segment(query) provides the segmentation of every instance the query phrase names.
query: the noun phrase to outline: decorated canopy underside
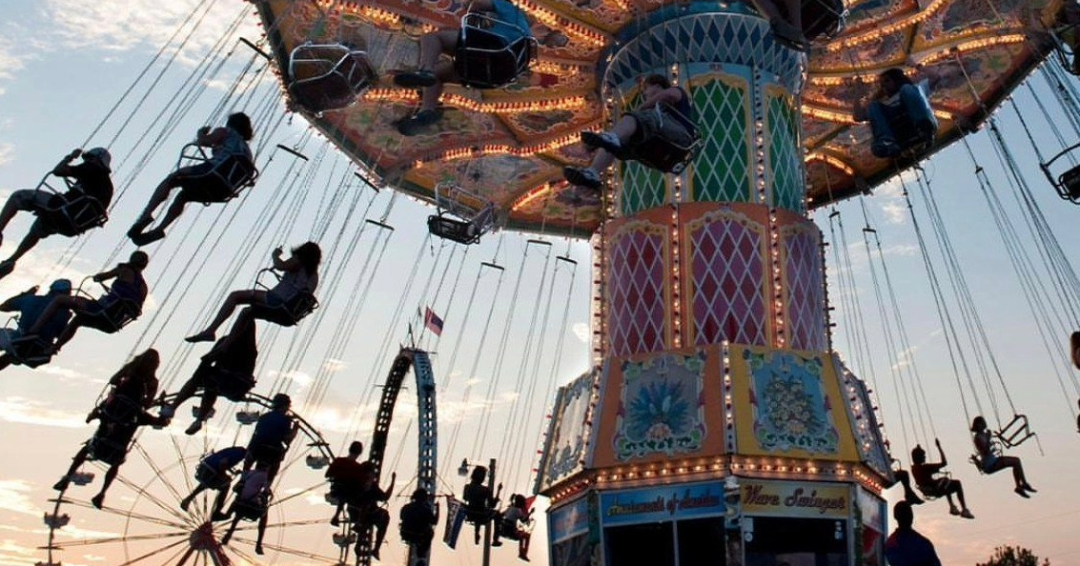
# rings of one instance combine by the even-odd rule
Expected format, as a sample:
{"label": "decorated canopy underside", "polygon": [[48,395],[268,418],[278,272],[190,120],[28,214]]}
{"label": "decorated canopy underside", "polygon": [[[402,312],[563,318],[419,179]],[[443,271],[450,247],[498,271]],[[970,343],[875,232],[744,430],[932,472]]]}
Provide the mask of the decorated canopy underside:
{"label": "decorated canopy underside", "polygon": [[[457,0],[378,0],[358,3],[329,0],[271,0],[256,2],[284,78],[291,49],[302,43],[353,43],[362,40],[382,79],[353,106],[307,118],[381,183],[433,203],[435,185],[448,182],[495,203],[507,228],[587,236],[599,226],[602,210],[595,200],[584,199],[561,178],[563,165],[585,163],[588,156],[578,142],[578,132],[605,125],[605,109],[598,95],[597,65],[620,30],[668,2],[642,0],[516,0],[533,20],[537,38],[556,28],[571,39],[566,47],[541,48],[532,72],[507,88],[482,91],[449,85],[443,96],[444,117],[428,134],[407,138],[398,133],[393,122],[416,111],[417,93],[392,86],[389,71],[416,67],[421,33],[457,26],[466,4]],[[1039,22],[1055,0],[844,0],[850,11],[845,31],[827,42],[816,44],[810,56],[809,79],[802,96],[810,207],[814,207],[867,190],[891,177],[913,160],[896,164],[871,156],[869,128],[850,119],[853,102],[870,91],[879,71],[920,63],[941,77],[930,99],[942,126],[934,151],[961,136],[961,125],[976,125],[1044,58],[1050,43]]]}

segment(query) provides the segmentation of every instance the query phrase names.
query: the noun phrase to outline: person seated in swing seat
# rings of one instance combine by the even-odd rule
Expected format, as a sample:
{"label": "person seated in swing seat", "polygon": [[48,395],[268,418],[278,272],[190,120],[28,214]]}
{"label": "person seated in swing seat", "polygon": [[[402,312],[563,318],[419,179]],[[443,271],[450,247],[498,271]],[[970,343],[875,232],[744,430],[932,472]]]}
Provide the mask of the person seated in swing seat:
{"label": "person seated in swing seat", "polygon": [[105,399],[89,413],[86,419],[88,423],[95,419],[122,423],[137,420],[140,412],[153,406],[159,385],[156,372],[160,365],[160,355],[156,349],[149,348],[128,362],[110,378],[108,383],[111,389]]}
{"label": "person seated in swing seat", "polygon": [[[197,151],[192,156],[182,152],[180,162],[188,160],[198,162],[189,166],[180,166],[156,187],[147,205],[128,232],[128,236],[137,246],[143,246],[165,237],[165,229],[179,217],[189,202],[211,203],[226,202],[232,198],[245,186],[252,185],[257,174],[251,150],[248,144],[254,134],[250,118],[241,112],[229,116],[225,126],[213,129],[204,126],[198,130],[195,142],[186,147]],[[147,230],[154,221],[154,211],[167,200],[171,191],[176,188],[181,189],[156,227]],[[210,148],[211,156],[207,158],[201,148]]]}
{"label": "person seated in swing seat", "polygon": [[[419,68],[411,72],[399,72],[394,77],[394,83],[401,87],[422,89],[420,109],[415,114],[398,121],[397,128],[402,135],[415,136],[441,118],[437,105],[445,83],[452,83],[484,89],[499,88],[513,81],[528,69],[536,44],[527,18],[522,10],[507,0],[473,0],[470,5],[459,29],[447,29],[425,34],[420,39],[420,55]],[[548,47],[564,47],[569,39],[560,32],[551,31],[539,42]],[[452,59],[440,59],[445,54]]]}
{"label": "person seated in swing seat", "polygon": [[1051,31],[1058,45],[1063,65],[1068,72],[1074,75],[1080,75],[1080,34],[1078,28],[1080,24],[1080,4],[1075,0],[1053,0],[1048,2],[1042,13],[1041,26]]}
{"label": "person seated in swing seat", "polygon": [[1071,334],[1069,344],[1070,355],[1073,365],[1078,369],[1080,369],[1080,331],[1076,331]]}
{"label": "person seated in swing seat", "polygon": [[0,371],[13,363],[35,367],[46,362],[52,357],[45,352],[64,330],[72,316],[71,310],[66,308],[58,309],[35,335],[28,335],[28,330],[38,321],[48,305],[57,297],[70,295],[73,286],[69,279],[57,279],[50,285],[49,290],[45,295],[36,295],[37,285],[0,303],[0,311],[19,313],[17,327],[0,329],[0,366]]}
{"label": "person seated in swing seat", "polygon": [[232,520],[221,540],[221,545],[227,545],[235,531],[240,520],[257,521],[257,535],[255,547],[255,554],[264,555],[263,541],[268,520],[268,509],[273,496],[271,489],[272,477],[264,463],[259,463],[255,469],[243,471],[240,480],[234,489],[237,495],[230,507],[218,520],[225,520],[232,516]]}
{"label": "person seated in swing seat", "polygon": [[181,510],[187,511],[190,505],[199,494],[206,490],[218,491],[210,510],[211,521],[225,520],[229,517],[222,512],[228,490],[232,483],[232,468],[240,464],[245,460],[247,452],[246,447],[234,446],[213,452],[200,460],[194,475],[197,485],[192,492],[181,500],[180,505]]}
{"label": "person seated in swing seat", "polygon": [[403,506],[399,514],[400,521],[399,532],[402,541],[413,546],[416,553],[422,556],[429,552],[435,533],[435,527],[438,523],[438,513],[429,500],[429,493],[423,488],[417,488],[410,497],[410,502]]}
{"label": "person seated in swing seat", "polygon": [[377,72],[371,64],[362,41],[354,43],[318,44],[307,42],[296,47],[290,55],[288,71],[288,91],[294,104],[311,113],[320,114],[326,111],[344,108],[352,104],[378,79]]}
{"label": "person seated in swing seat", "polygon": [[109,467],[104,477],[101,489],[91,500],[92,505],[98,509],[102,508],[106,492],[118,474],[120,466],[124,463],[128,451],[139,427],[148,425],[157,426],[164,424],[163,420],[150,414],[144,407],[132,421],[118,422],[106,419],[100,420],[98,427],[93,436],[75,456],[69,470],[52,488],[63,493],[67,489],[69,482],[74,481],[79,468],[88,460],[98,461]]}
{"label": "person seated in swing seat", "polygon": [[253,317],[237,317],[228,336],[218,341],[208,354],[203,356],[200,363],[191,377],[162,409],[161,415],[171,419],[175,413],[175,409],[202,390],[201,398],[194,421],[184,432],[190,436],[201,430],[203,423],[212,415],[217,398],[221,395],[234,402],[242,402],[257,381],[254,376],[258,355],[255,325]]}
{"label": "person seated in swing seat", "polygon": [[329,495],[335,506],[335,513],[330,521],[331,525],[336,526],[340,525],[340,516],[347,506],[355,502],[367,487],[371,484],[374,473],[374,466],[369,462],[358,462],[364,447],[361,441],[352,441],[348,448],[347,455],[336,457],[329,465],[324,476],[330,483]]}
{"label": "person seated in swing seat", "polygon": [[1030,498],[1029,493],[1036,493],[1035,489],[1027,482],[1020,459],[1016,457],[1001,455],[1000,450],[1000,445],[993,439],[994,433],[989,429],[985,417],[977,416],[973,419],[971,429],[976,450],[976,454],[972,456],[972,460],[981,471],[986,474],[992,474],[1007,468],[1011,468],[1015,485],[1014,492],[1025,498]]}
{"label": "person seated in swing seat", "polygon": [[[372,466],[354,500],[348,504],[347,509],[349,520],[353,525],[354,532],[363,533],[370,528],[375,530],[375,540],[368,554],[371,558],[379,560],[381,547],[385,539],[390,520],[389,512],[381,505],[388,501],[396,483],[396,472],[392,473],[388,487],[384,491],[377,483],[377,479]],[[357,555],[361,555],[367,542],[367,537],[359,536],[354,550]],[[369,461],[365,464],[371,465]]]}
{"label": "person seated in swing seat", "polygon": [[80,295],[59,295],[50,302],[37,322],[27,330],[27,335],[40,335],[47,321],[61,311],[67,309],[73,311],[75,315],[47,351],[50,355],[57,352],[72,339],[79,328],[86,326],[108,333],[114,333],[141,314],[141,309],[148,293],[148,287],[142,274],[148,264],[149,258],[145,252],[137,251],[130,254],[128,262],[122,262],[112,269],[93,275],[92,279],[98,283],[113,280],[112,287],[106,287],[107,292],[96,300]]}
{"label": "person seated in swing seat", "polygon": [[519,550],[518,554],[520,560],[529,561],[528,552],[531,536],[530,532],[520,527],[519,523],[527,524],[531,522],[532,511],[525,496],[520,494],[514,494],[511,498],[511,505],[496,517],[495,530],[492,546],[502,546],[501,538],[518,541]]}
{"label": "person seated in swing seat", "polygon": [[925,77],[914,83],[900,68],[890,68],[878,75],[878,90],[871,95],[869,100],[861,99],[856,102],[854,108],[854,120],[861,122],[869,121],[873,138],[870,152],[876,157],[885,159],[898,157],[905,151],[933,143],[938,129],[938,122],[928,101],[929,92],[938,78],[937,74],[915,66]]}
{"label": "person seated in swing seat", "polygon": [[481,537],[480,532],[482,527],[495,518],[496,514],[495,508],[497,504],[497,498],[493,495],[491,490],[484,482],[487,476],[487,468],[483,466],[476,466],[471,473],[469,482],[465,487],[463,493],[465,520],[474,525],[474,544],[480,544]]}
{"label": "person seated in swing seat", "polygon": [[811,42],[823,35],[830,37],[834,36],[842,30],[847,12],[841,0],[755,0],[755,3],[770,22],[772,34],[777,41],[792,49],[809,52]]}
{"label": "person seated in swing seat", "polygon": [[[602,186],[600,175],[616,160],[636,159],[656,168],[676,172],[676,168],[681,171],[684,161],[691,153],[698,136],[691,99],[683,88],[675,86],[663,75],[653,74],[643,78],[643,99],[636,109],[620,117],[611,131],[599,133],[585,131],[581,135],[583,144],[596,154],[587,168],[565,167],[564,172],[565,179],[573,185],[599,190]],[[649,154],[664,150],[656,142],[674,150],[675,159],[668,157],[668,164],[649,160]],[[638,151],[648,145],[650,149]]]}
{"label": "person seated in swing seat", "polygon": [[925,501],[916,494],[911,483],[911,474],[906,470],[900,468],[898,459],[892,458],[893,470],[893,474],[895,478],[895,483],[886,487],[892,487],[898,483],[902,486],[905,501],[912,505],[922,505]]}
{"label": "person seated in swing seat", "polygon": [[[214,341],[216,337],[215,332],[231,315],[239,305],[250,305],[252,309],[245,309],[246,314],[240,315],[261,318],[287,326],[297,323],[296,311],[291,308],[301,301],[312,300],[319,281],[318,268],[321,261],[321,248],[314,242],[307,242],[293,249],[288,259],[282,259],[283,252],[281,248],[276,248],[272,253],[273,270],[284,273],[275,286],[267,290],[260,289],[236,291],[230,293],[214,318],[204,330],[186,338],[188,342]],[[285,320],[274,316],[282,314],[288,315]]]}
{"label": "person seated in swing seat", "polygon": [[[106,149],[99,147],[84,151],[76,148],[52,169],[51,174],[66,179],[68,190],[62,193],[51,191],[44,179],[38,188],[18,190],[12,193],[0,211],[0,243],[3,239],[3,231],[19,211],[30,211],[37,217],[27,234],[10,257],[0,263],[0,279],[13,271],[17,261],[34,247],[42,239],[54,234],[76,236],[92,228],[103,225],[107,219],[106,211],[112,199],[114,188],[110,177],[111,155]],[[74,166],[70,163],[81,156],[83,162]]]}
{"label": "person seated in swing seat", "polygon": [[253,464],[262,464],[269,475],[269,481],[272,482],[278,471],[291,443],[299,430],[299,423],[289,413],[291,406],[291,399],[287,394],[277,393],[271,401],[272,410],[259,417],[247,447],[247,455],[244,462],[244,471],[249,470]]}
{"label": "person seated in swing seat", "polygon": [[[951,515],[969,519],[975,518],[967,507],[961,481],[952,479],[944,474],[938,475],[943,468],[947,466],[947,461],[939,440],[935,439],[935,443],[938,449],[941,461],[937,463],[927,462],[925,449],[918,445],[912,449],[911,456],[912,460],[911,473],[919,489],[928,497],[932,498],[945,497],[949,504]],[[959,509],[954,503],[953,498],[954,493],[960,505]]]}

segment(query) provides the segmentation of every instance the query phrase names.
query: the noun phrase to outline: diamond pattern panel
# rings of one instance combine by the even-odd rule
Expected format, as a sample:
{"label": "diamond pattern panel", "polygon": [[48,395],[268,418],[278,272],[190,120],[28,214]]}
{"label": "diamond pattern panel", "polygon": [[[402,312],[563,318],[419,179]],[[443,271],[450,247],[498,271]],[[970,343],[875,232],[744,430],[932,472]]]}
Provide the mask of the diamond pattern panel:
{"label": "diamond pattern panel", "polygon": [[748,150],[747,145],[751,137],[749,133],[749,87],[739,88],[730,84],[726,79],[718,79],[693,88],[694,105],[699,117],[698,122],[704,144],[695,159],[693,187],[695,202],[749,202],[752,197]]}
{"label": "diamond pattern panel", "polygon": [[777,76],[784,88],[791,92],[800,92],[805,55],[782,46],[774,41],[767,21],[756,16],[719,11],[714,13],[680,15],[651,27],[648,32],[633,38],[616,51],[614,59],[604,72],[604,83],[622,86],[632,84],[642,72],[669,67],[674,62],[688,63],[697,62],[707,63],[714,62],[758,67]]}
{"label": "diamond pattern panel", "polygon": [[781,230],[782,246],[784,253],[784,300],[786,304],[788,341],[791,348],[815,351],[823,351],[826,347],[824,311],[823,267],[821,263],[820,244],[820,235],[815,227],[797,226]]}
{"label": "diamond pattern panel", "polygon": [[609,292],[608,301],[609,318],[608,325],[610,352],[614,357],[661,350],[665,347],[666,301],[665,287],[667,279],[665,256],[668,241],[661,227],[656,233],[633,231],[613,237],[610,250],[608,281]]}
{"label": "diamond pattern panel", "polygon": [[804,211],[804,202],[802,196],[805,178],[801,156],[797,150],[801,147],[799,136],[799,117],[796,109],[790,98],[777,92],[767,94],[766,127],[766,138],[769,144],[768,170],[772,181],[772,202],[774,206],[800,213]]}
{"label": "diamond pattern panel", "polygon": [[695,229],[691,227],[688,236],[691,249],[692,271],[691,275],[694,341],[695,345],[715,344],[727,340],[740,344],[767,345],[766,307],[763,284],[766,269],[763,259],[764,228],[751,223],[746,219],[726,215]]}
{"label": "diamond pattern panel", "polygon": [[641,211],[663,205],[667,200],[665,177],[663,173],[645,166],[635,161],[627,161],[622,163],[622,187],[619,200],[620,213],[625,217]]}

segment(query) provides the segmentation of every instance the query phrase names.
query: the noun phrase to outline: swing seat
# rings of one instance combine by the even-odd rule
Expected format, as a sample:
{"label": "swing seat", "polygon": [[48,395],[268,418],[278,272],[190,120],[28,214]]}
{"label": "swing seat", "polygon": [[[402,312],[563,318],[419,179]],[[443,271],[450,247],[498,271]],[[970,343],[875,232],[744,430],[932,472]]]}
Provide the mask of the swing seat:
{"label": "swing seat", "polygon": [[995,435],[1004,447],[1011,448],[1019,445],[1030,438],[1036,436],[1030,429],[1026,415],[1018,414]]}
{"label": "swing seat", "polygon": [[812,41],[820,37],[833,38],[843,31],[848,13],[844,6],[842,0],[804,0],[801,5],[803,33],[807,40]]}
{"label": "swing seat", "polygon": [[70,475],[70,482],[75,485],[79,486],[83,486],[87,485],[92,482],[95,476],[93,472],[77,472]]}
{"label": "swing seat", "polygon": [[125,460],[127,452],[127,444],[118,442],[109,438],[94,437],[90,442],[88,458],[112,466],[118,465]]}
{"label": "swing seat", "polygon": [[693,159],[697,149],[700,144],[700,140],[695,131],[692,143],[685,145],[680,145],[670,140],[657,136],[647,139],[631,147],[628,159],[634,160],[648,167],[665,173],[678,174],[682,172]]}
{"label": "swing seat", "polygon": [[233,510],[237,517],[246,520],[253,521],[257,521],[266,513],[268,505],[267,499],[265,495],[260,495],[251,500],[241,500],[236,502]]}
{"label": "swing seat", "polygon": [[305,459],[306,465],[313,470],[318,470],[327,467],[329,464],[329,458],[320,454],[308,454]]}
{"label": "swing seat", "polygon": [[317,114],[346,107],[352,104],[378,80],[377,73],[370,63],[366,51],[355,49],[346,44],[315,44],[307,42],[294,49],[290,55],[288,70],[289,81],[287,89],[295,102],[309,111]]}
{"label": "swing seat", "polygon": [[[300,289],[290,298],[283,302],[277,301],[263,305],[255,305],[247,307],[254,318],[267,321],[281,326],[288,327],[294,326],[305,317],[318,308],[319,304],[314,294]],[[260,270],[256,278],[255,289],[269,292],[271,288],[260,281],[264,273],[271,273],[279,282],[281,277],[270,268]]]}
{"label": "swing seat", "polygon": [[637,161],[646,166],[664,173],[680,174],[694,158],[701,143],[700,135],[692,119],[682,114],[669,105],[654,107],[661,123],[665,120],[674,120],[680,123],[690,133],[690,140],[685,144],[660,135],[655,135],[642,139],[632,139],[628,145],[626,159]]}
{"label": "swing seat", "polygon": [[141,309],[138,303],[131,299],[119,298],[111,295],[107,295],[93,304],[89,310],[77,312],[74,321],[81,326],[95,329],[108,334],[115,333],[132,321],[138,318],[141,314]]}
{"label": "swing seat", "polygon": [[[467,13],[462,20],[461,30],[454,59],[455,68],[464,86],[481,89],[490,89],[502,87],[513,82],[528,69],[537,49],[536,41],[527,29],[523,30],[512,24],[496,19],[486,13]],[[512,41],[488,29],[497,24],[516,28],[520,33],[516,40]]]}
{"label": "swing seat", "polygon": [[44,513],[44,523],[48,526],[54,529],[59,529],[69,524],[70,520],[70,516],[68,514],[48,513]]}
{"label": "swing seat", "polygon": [[259,173],[254,163],[244,157],[232,156],[215,163],[204,147],[192,142],[183,146],[176,168],[205,166],[200,173],[184,176],[184,186],[189,184],[200,186],[200,198],[196,199],[204,205],[227,202],[238,196],[243,189],[254,185]]}
{"label": "swing seat", "polygon": [[433,235],[459,243],[468,245],[480,242],[480,231],[474,227],[472,223],[467,221],[459,220],[443,215],[433,215],[428,217],[427,223],[429,231]]}
{"label": "swing seat", "polygon": [[226,489],[231,482],[232,477],[227,473],[223,474],[209,466],[204,462],[200,462],[195,473],[195,479],[201,484],[213,489]]}
{"label": "swing seat", "polygon": [[212,371],[211,378],[211,382],[217,393],[234,402],[243,402],[248,392],[255,386],[256,382],[254,376],[248,375],[238,372],[215,368]]}
{"label": "swing seat", "polygon": [[342,548],[346,548],[356,542],[357,537],[355,532],[349,532],[348,534],[342,533],[334,533],[332,536],[333,544]]}
{"label": "swing seat", "polygon": [[255,410],[242,410],[237,412],[235,416],[238,423],[242,425],[250,425],[256,423],[261,415],[259,411]]}
{"label": "swing seat", "polygon": [[142,409],[141,405],[137,401],[126,396],[115,396],[103,404],[99,411],[102,420],[117,423],[130,423],[136,421]]}
{"label": "swing seat", "polygon": [[50,361],[52,356],[47,351],[51,345],[48,342],[36,335],[31,335],[12,339],[6,353],[11,359],[12,363],[33,368],[40,366]]}
{"label": "swing seat", "polygon": [[69,193],[60,193],[47,183],[43,183],[39,190],[44,190],[52,193],[48,206],[37,209],[35,213],[40,221],[44,223],[48,232],[71,237],[79,235],[91,229],[103,226],[108,220],[106,206],[97,199],[79,191],[72,180],[64,177]]}

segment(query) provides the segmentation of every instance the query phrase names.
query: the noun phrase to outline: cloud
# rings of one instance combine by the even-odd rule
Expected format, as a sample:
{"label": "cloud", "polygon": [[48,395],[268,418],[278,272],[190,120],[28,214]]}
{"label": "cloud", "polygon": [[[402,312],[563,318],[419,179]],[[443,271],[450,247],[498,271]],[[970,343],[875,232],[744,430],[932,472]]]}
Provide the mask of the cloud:
{"label": "cloud", "polygon": [[298,370],[286,372],[271,371],[269,375],[275,379],[284,378],[289,380],[296,384],[300,390],[306,390],[314,381],[314,377],[308,373]]}
{"label": "cloud", "polygon": [[8,422],[39,425],[63,428],[85,428],[85,414],[78,414],[49,408],[46,404],[20,397],[10,397],[0,400],[0,419]]}
{"label": "cloud", "polygon": [[5,510],[27,515],[38,516],[43,514],[43,510],[32,501],[29,495],[33,489],[30,483],[22,480],[0,480],[0,508]]}
{"label": "cloud", "polygon": [[[4,165],[12,161],[14,153],[14,146],[9,143],[0,143],[0,166]],[[4,63],[0,60],[0,69]],[[4,91],[0,88],[0,96]],[[2,55],[0,55],[0,59],[2,59]]]}
{"label": "cloud", "polygon": [[[176,0],[169,2],[154,0],[98,0],[91,2],[76,0],[48,0],[44,7],[44,14],[54,28],[51,41],[59,49],[98,49],[122,53],[141,45],[158,46],[175,32],[177,28],[200,2],[196,0]],[[177,59],[182,63],[193,67],[219,38],[228,33],[230,26],[237,16],[250,10],[248,3],[214,2],[208,13],[199,12],[191,21],[198,24]],[[256,37],[260,33],[254,18],[249,18],[241,26],[238,34]],[[179,37],[184,37],[190,27],[190,22]]]}
{"label": "cloud", "polygon": [[346,368],[348,364],[343,360],[332,358],[327,358],[323,364],[323,369],[328,372],[337,372],[342,370]]}
{"label": "cloud", "polygon": [[591,339],[591,333],[589,325],[587,323],[579,322],[573,324],[571,328],[574,334],[582,343],[589,344]]}

